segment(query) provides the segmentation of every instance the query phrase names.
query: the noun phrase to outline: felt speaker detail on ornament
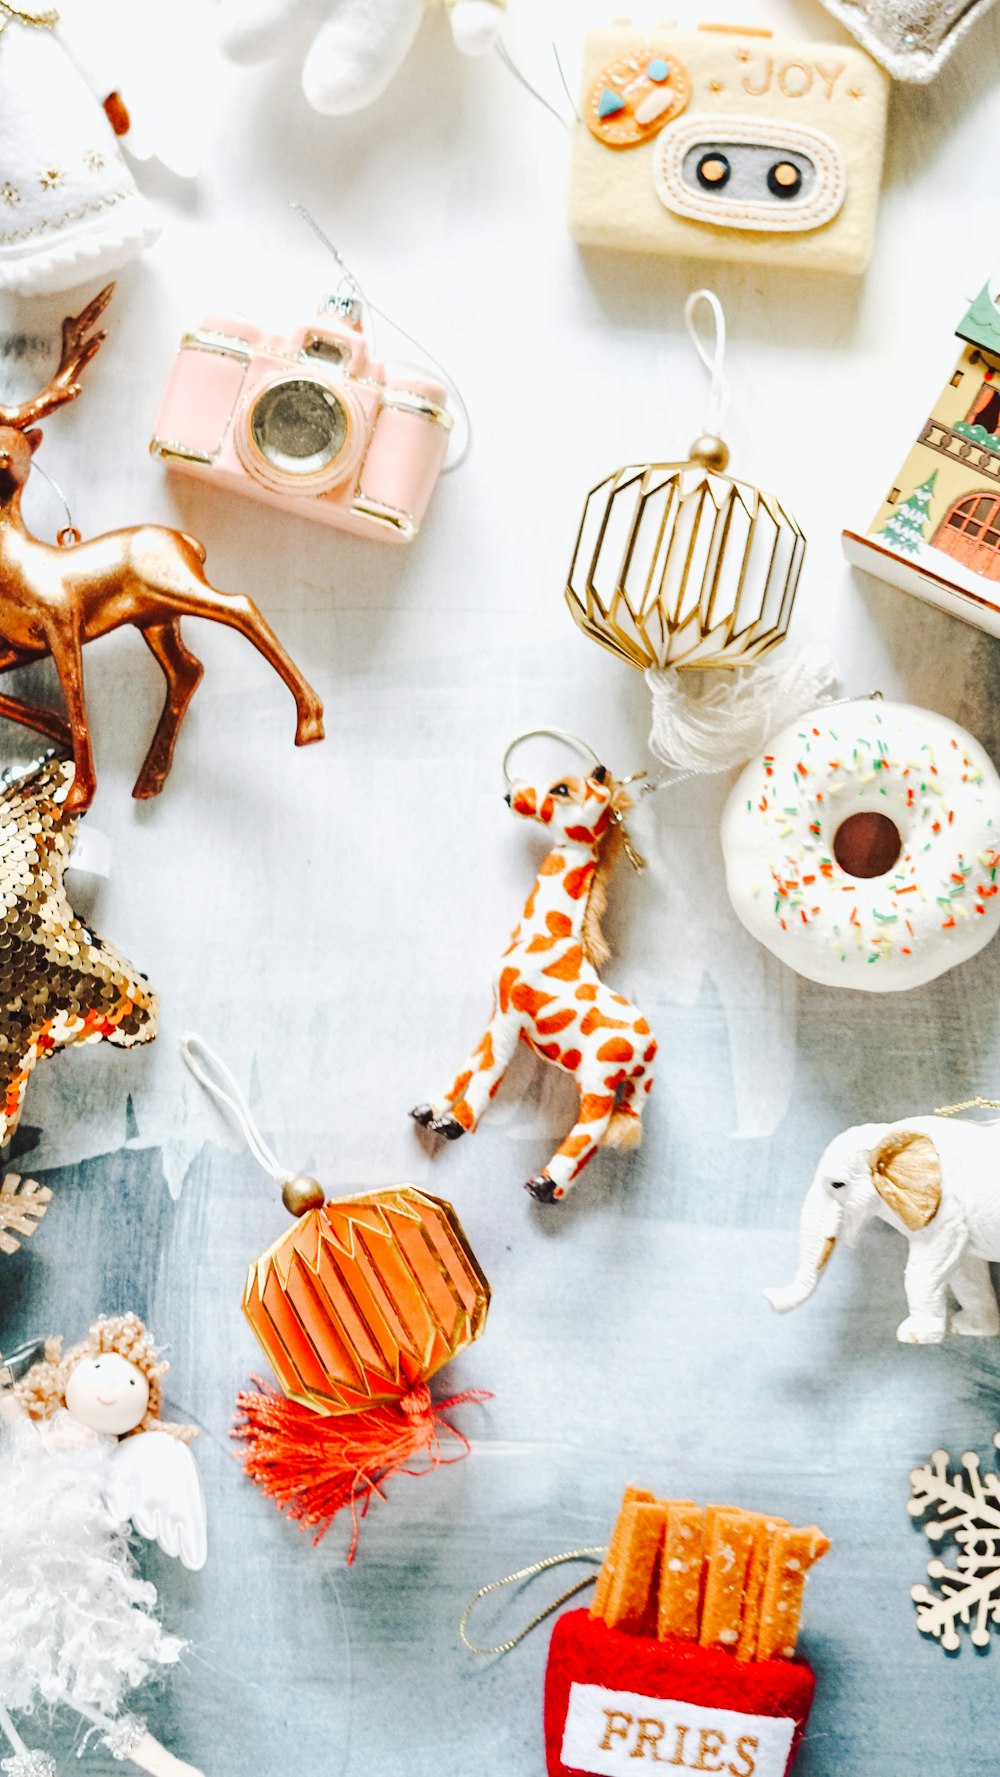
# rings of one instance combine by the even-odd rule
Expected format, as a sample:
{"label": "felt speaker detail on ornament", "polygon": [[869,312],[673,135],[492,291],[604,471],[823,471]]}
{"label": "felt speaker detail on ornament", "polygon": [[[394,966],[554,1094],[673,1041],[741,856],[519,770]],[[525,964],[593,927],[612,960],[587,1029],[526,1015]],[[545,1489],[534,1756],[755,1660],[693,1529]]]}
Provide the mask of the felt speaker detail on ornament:
{"label": "felt speaker detail on ornament", "polygon": [[877,993],[920,987],[983,949],[1000,926],[1000,777],[978,741],[942,715],[875,697],[812,710],[780,731],[740,776],[726,804],[721,833],[730,901],[746,929],[799,974],[819,983]]}
{"label": "felt speaker detail on ornament", "polygon": [[269,335],[245,318],[214,314],[182,339],[156,421],[150,449],[173,467],[345,531],[394,543],[408,543],[416,536],[445,461],[453,422],[444,385],[435,378],[375,360],[362,328],[363,304],[347,296],[333,297],[312,321],[286,336]]}
{"label": "felt speaker detail on ornament", "polygon": [[[903,1281],[909,1313],[896,1330],[903,1344],[938,1344],[949,1330],[969,1338],[1000,1336],[1000,1310],[990,1274],[990,1261],[1000,1261],[1000,1123],[968,1121],[944,1111],[894,1122],[853,1127],[838,1135],[822,1154],[801,1210],[798,1265],[792,1285],[765,1292],[770,1305],[781,1314],[797,1308],[812,1296],[841,1236],[853,1246],[869,1222],[879,1219],[906,1236],[911,1244]],[[976,1100],[953,1110],[971,1109],[994,1101]],[[888,1254],[890,1242],[877,1249]],[[951,1312],[951,1295],[959,1306]]]}
{"label": "felt speaker detail on ornament", "polygon": [[[254,1158],[282,1187],[283,1203],[296,1220],[249,1268],[242,1310],[281,1384],[281,1395],[263,1385],[239,1394],[235,1436],[243,1446],[243,1469],[286,1515],[321,1541],[337,1511],[349,1507],[355,1529],[347,1560],[354,1558],[360,1520],[388,1477],[397,1472],[421,1474],[468,1454],[468,1440],[443,1417],[446,1409],[490,1398],[481,1391],[468,1390],[435,1403],[428,1380],[483,1333],[491,1292],[451,1205],[404,1184],[327,1201],[318,1182],[283,1168],[258,1129],[232,1072],[199,1037],[188,1033],[181,1050],[194,1076],[234,1114]],[[442,1432],[456,1443],[453,1455],[442,1454]]]}
{"label": "felt speaker detail on ornament", "polygon": [[888,88],[886,76],[864,53],[842,44],[779,41],[767,29],[704,25],[691,35],[660,29],[648,38],[626,21],[587,36],[580,117],[573,134],[570,231],[585,246],[855,273],[863,272],[870,258],[881,177]]}

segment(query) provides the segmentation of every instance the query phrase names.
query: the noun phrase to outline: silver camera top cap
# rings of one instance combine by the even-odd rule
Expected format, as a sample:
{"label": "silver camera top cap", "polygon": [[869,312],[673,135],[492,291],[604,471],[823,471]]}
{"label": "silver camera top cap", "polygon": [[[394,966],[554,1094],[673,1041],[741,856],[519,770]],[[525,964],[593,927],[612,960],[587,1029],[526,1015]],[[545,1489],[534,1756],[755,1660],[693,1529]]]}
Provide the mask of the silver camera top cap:
{"label": "silver camera top cap", "polygon": [[326,296],[322,306],[323,313],[335,316],[353,327],[361,327],[363,311],[363,305],[360,299],[355,296],[333,295]]}

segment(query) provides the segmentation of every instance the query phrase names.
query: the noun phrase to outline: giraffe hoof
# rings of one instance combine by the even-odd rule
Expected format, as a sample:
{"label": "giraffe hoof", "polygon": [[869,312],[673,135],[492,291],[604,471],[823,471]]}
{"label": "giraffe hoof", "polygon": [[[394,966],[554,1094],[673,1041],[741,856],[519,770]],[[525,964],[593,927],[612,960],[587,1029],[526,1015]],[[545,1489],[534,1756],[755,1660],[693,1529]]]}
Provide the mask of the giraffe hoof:
{"label": "giraffe hoof", "polygon": [[453,1116],[449,1114],[433,1117],[428,1126],[434,1133],[450,1141],[455,1141],[466,1133],[465,1127]]}
{"label": "giraffe hoof", "polygon": [[410,1114],[411,1118],[422,1127],[428,1127],[434,1122],[435,1114],[432,1104],[421,1103],[411,1109]]}
{"label": "giraffe hoof", "polygon": [[560,1201],[565,1192],[558,1189],[554,1181],[547,1174],[543,1173],[526,1182],[524,1188],[539,1202],[550,1204]]}

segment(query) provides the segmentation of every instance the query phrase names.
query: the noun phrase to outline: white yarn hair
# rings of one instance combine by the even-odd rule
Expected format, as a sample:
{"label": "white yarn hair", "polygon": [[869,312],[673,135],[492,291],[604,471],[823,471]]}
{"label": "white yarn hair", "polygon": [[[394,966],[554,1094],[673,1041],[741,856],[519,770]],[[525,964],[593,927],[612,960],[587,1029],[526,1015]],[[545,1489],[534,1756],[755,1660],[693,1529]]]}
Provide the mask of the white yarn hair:
{"label": "white yarn hair", "polygon": [[650,751],[674,772],[686,775],[719,773],[741,765],[760,751],[773,733],[826,696],[837,682],[831,660],[818,650],[795,655],[782,654],[733,670],[679,671],[675,669],[649,669],[645,675],[652,697],[652,724],[649,737]]}
{"label": "white yarn hair", "polygon": [[77,1424],[64,1412],[40,1425],[22,1419],[0,1435],[0,1704],[14,1713],[65,1699],[116,1716],[126,1695],[159,1667],[177,1662],[185,1643],[166,1633],[153,1613],[158,1599],[154,1585],[139,1579],[129,1547],[130,1525],[110,1512],[104,1497],[115,1444],[92,1436],[81,1442]]}

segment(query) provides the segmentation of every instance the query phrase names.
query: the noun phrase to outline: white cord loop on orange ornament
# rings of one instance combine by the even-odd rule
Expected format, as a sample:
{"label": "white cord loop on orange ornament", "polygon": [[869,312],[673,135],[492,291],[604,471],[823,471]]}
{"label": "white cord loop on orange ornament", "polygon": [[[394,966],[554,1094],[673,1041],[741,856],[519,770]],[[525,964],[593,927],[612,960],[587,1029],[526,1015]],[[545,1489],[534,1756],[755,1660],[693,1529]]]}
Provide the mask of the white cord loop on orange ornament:
{"label": "white cord loop on orange ornament", "polygon": [[[257,1126],[246,1098],[232,1072],[219,1056],[197,1033],[185,1032],[180,1042],[182,1056],[193,1075],[212,1097],[228,1108],[239,1126],[251,1154],[262,1168],[282,1187],[295,1181],[297,1174],[283,1167]],[[199,1054],[212,1071],[227,1084],[228,1092],[197,1058]]]}

